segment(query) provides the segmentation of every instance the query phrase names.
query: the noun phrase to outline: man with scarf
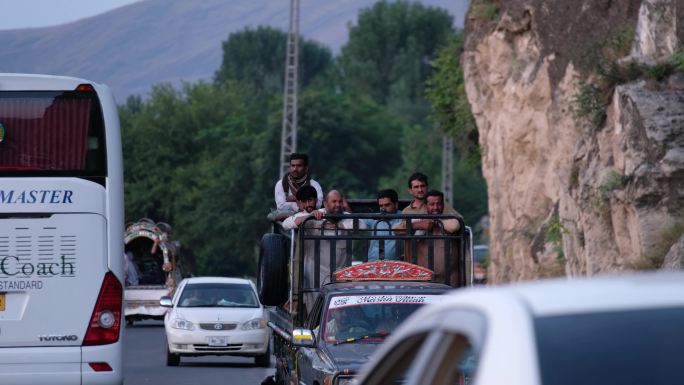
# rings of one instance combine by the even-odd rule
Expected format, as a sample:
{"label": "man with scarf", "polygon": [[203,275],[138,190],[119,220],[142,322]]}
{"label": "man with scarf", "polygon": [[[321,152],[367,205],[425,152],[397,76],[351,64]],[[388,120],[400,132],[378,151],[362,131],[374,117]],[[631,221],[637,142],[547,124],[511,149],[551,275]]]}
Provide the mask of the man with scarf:
{"label": "man with scarf", "polygon": [[311,178],[308,172],[308,155],[300,153],[292,153],[290,156],[290,171],[284,175],[282,179],[277,182],[275,186],[275,199],[278,212],[289,211],[293,213],[300,211],[297,204],[296,194],[299,189],[306,185],[312,186],[317,191],[317,197],[316,208],[320,208],[323,200],[323,192],[320,184]]}

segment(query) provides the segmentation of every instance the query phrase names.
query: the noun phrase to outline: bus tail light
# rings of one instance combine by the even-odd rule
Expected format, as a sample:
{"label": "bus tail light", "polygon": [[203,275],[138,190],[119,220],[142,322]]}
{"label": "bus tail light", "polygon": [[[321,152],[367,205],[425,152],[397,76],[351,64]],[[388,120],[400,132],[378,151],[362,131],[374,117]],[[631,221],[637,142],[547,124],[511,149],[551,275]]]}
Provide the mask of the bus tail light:
{"label": "bus tail light", "polygon": [[123,288],[120,282],[112,272],[107,272],[104,279],[98,298],[87,329],[83,343],[84,346],[111,344],[117,342],[119,338],[121,325],[121,310],[123,298]]}

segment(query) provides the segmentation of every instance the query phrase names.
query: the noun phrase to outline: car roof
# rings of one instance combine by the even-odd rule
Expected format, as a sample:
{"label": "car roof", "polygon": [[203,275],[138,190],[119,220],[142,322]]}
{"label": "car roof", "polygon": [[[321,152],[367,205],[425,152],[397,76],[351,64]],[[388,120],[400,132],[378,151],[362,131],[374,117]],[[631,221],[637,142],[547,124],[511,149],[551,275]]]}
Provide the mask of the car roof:
{"label": "car roof", "polygon": [[193,277],[185,279],[187,285],[188,284],[211,283],[223,283],[244,284],[249,284],[252,282],[248,279],[229,277],[216,277],[208,276],[206,277]]}
{"label": "car roof", "polygon": [[684,273],[660,272],[656,273],[629,273],[618,275],[609,275],[586,278],[573,278],[555,279],[498,286],[474,288],[456,291],[441,306],[451,303],[469,303],[485,307],[492,306],[501,301],[515,302],[528,309],[532,316],[542,316],[609,311],[631,310],[662,307],[673,307],[684,306]]}

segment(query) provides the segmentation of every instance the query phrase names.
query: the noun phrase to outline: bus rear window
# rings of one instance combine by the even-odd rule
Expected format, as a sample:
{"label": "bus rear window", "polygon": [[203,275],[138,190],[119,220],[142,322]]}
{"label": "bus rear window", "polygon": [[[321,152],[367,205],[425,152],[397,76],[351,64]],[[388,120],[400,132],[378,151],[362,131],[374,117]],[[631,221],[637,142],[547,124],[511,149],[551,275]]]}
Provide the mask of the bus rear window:
{"label": "bus rear window", "polygon": [[99,101],[95,92],[57,91],[0,91],[0,174],[24,176],[106,176],[106,160],[103,119]]}

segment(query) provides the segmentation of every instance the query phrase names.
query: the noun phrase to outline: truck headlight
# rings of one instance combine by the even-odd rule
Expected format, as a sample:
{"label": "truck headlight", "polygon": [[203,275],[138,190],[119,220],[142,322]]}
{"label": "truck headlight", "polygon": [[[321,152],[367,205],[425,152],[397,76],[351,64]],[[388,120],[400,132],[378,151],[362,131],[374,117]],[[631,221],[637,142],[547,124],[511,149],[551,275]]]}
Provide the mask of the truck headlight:
{"label": "truck headlight", "polygon": [[262,329],[266,327],[266,320],[262,318],[255,318],[244,323],[241,327],[242,330],[247,330]]}
{"label": "truck headlight", "polygon": [[195,329],[195,327],[193,323],[187,320],[181,318],[177,318],[173,320],[171,324],[172,328],[191,331]]}
{"label": "truck headlight", "polygon": [[338,378],[336,384],[339,385],[357,385],[358,383],[354,377],[344,377],[342,378]]}

